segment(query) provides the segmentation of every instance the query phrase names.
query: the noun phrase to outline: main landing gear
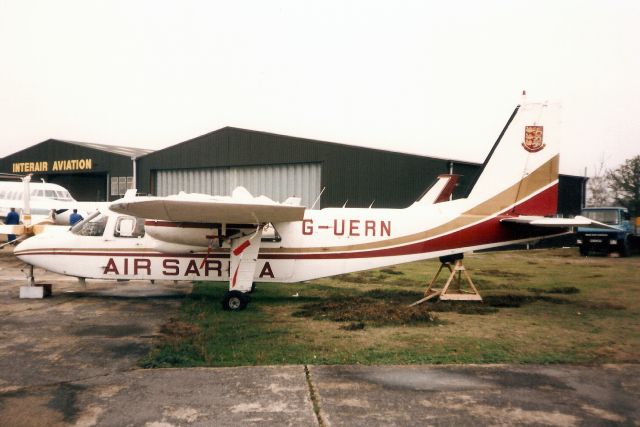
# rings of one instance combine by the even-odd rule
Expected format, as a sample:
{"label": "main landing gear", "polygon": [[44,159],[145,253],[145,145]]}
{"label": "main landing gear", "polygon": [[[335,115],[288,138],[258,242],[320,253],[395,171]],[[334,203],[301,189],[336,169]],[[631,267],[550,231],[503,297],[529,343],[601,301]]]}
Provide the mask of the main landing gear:
{"label": "main landing gear", "polygon": [[245,235],[235,238],[231,241],[230,250],[229,290],[225,295],[222,301],[222,309],[230,311],[239,311],[245,309],[249,301],[249,295],[255,288],[255,284],[254,280],[261,240],[263,225],[259,225],[254,233]]}
{"label": "main landing gear", "polygon": [[249,295],[240,291],[236,290],[231,290],[226,293],[222,301],[222,309],[229,311],[239,311],[245,309],[249,301]]}

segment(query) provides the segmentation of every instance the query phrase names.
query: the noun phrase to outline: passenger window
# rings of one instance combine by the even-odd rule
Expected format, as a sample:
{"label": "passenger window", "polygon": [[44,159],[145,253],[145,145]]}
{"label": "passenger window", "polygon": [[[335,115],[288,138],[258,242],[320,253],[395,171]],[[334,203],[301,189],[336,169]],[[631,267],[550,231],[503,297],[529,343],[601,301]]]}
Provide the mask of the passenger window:
{"label": "passenger window", "polygon": [[114,232],[114,236],[119,237],[138,238],[143,237],[145,233],[144,226],[144,219],[126,216],[122,216],[118,218]]}

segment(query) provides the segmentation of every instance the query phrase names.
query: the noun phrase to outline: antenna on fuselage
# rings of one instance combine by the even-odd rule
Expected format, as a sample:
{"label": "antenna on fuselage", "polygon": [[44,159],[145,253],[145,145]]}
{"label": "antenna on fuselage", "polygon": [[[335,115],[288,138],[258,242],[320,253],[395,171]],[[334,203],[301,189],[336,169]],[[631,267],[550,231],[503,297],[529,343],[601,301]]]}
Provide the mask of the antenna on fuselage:
{"label": "antenna on fuselage", "polygon": [[314,209],[315,205],[317,204],[320,199],[326,188],[326,187],[327,186],[323,187],[320,193],[310,208],[310,209]]}

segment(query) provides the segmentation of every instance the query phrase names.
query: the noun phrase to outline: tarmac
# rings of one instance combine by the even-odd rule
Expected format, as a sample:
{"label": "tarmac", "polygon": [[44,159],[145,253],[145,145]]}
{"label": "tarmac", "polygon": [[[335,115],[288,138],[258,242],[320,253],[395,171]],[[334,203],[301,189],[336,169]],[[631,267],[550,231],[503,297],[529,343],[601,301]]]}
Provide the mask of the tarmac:
{"label": "tarmac", "polygon": [[343,426],[556,425],[561,426],[640,425],[640,365],[569,366],[565,365],[327,366],[306,365],[172,369],[140,369],[136,362],[148,352],[164,324],[178,312],[181,301],[192,290],[189,283],[131,281],[127,284],[89,280],[86,288],[74,279],[36,270],[36,280],[53,284],[53,296],[42,300],[20,300],[18,288],[26,282],[21,263],[6,249],[0,252],[0,426],[145,426],[149,427],[266,425],[271,426]]}

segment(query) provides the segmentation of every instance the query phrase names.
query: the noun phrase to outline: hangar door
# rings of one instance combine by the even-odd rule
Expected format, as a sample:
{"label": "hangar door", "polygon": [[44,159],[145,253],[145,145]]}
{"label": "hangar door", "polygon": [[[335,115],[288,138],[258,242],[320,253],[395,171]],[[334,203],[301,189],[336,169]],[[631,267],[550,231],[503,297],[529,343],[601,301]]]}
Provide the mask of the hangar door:
{"label": "hangar door", "polygon": [[69,174],[49,175],[47,179],[48,182],[57,184],[67,188],[73,197],[79,201],[106,201],[108,196],[107,191],[107,175],[98,173],[83,173],[79,174]]}
{"label": "hangar door", "polygon": [[[301,203],[310,208],[320,194],[321,188],[321,163],[302,163],[296,164],[240,167],[228,167],[195,169],[157,170],[156,175],[156,195],[161,196],[166,196],[184,191],[188,193],[199,193],[228,196],[238,186],[243,186],[255,196],[264,195],[276,201],[281,202],[292,196],[302,198]],[[314,208],[319,208],[320,202]]]}

